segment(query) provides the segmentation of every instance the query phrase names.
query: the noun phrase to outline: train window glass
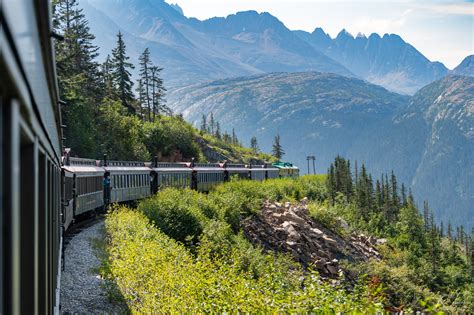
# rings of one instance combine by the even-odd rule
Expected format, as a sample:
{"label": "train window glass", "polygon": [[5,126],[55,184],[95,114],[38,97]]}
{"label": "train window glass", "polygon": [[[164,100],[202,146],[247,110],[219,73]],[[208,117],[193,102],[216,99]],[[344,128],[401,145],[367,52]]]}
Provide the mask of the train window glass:
{"label": "train window glass", "polygon": [[[37,182],[38,178],[35,177],[37,165],[36,155],[35,157],[36,149],[34,143],[27,135],[22,133],[21,137],[20,158],[20,196],[24,196],[20,200],[20,235],[20,263],[21,267],[20,284],[21,297],[29,297],[28,301],[33,302],[35,295],[34,286],[35,288],[35,272],[34,268],[36,259],[35,252],[37,238],[35,234],[36,229],[35,224],[37,212],[35,201]],[[29,313],[34,313],[34,303],[23,303],[21,308],[22,312]]]}

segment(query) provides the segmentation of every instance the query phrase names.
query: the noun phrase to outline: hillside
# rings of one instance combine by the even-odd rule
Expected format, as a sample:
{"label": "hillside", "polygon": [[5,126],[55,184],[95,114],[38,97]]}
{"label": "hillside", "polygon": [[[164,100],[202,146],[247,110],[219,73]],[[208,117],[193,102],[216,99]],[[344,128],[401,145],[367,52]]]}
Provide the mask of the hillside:
{"label": "hillside", "polygon": [[465,58],[458,66],[451,71],[452,74],[459,75],[470,76],[474,76],[474,55],[470,55]]}
{"label": "hillside", "polygon": [[412,97],[407,108],[393,117],[390,124],[383,124],[378,127],[379,132],[367,135],[363,140],[356,142],[355,146],[364,146],[372,143],[370,152],[362,152],[356,148],[350,150],[347,155],[353,157],[357,156],[366,161],[372,169],[380,170],[384,165],[392,168],[397,171],[402,179],[410,183],[416,195],[420,198],[429,200],[438,217],[445,222],[449,221],[456,224],[463,224],[469,228],[473,226],[474,208],[474,165],[472,161],[474,154],[474,79],[470,77],[454,76],[449,76],[425,87]]}
{"label": "hillside", "polygon": [[431,84],[411,98],[388,92],[382,88],[364,82],[335,75],[314,73],[298,73],[294,74],[274,74],[215,81],[174,90],[169,94],[169,103],[177,112],[181,112],[185,119],[197,125],[203,113],[208,114],[213,113],[217,119],[237,130],[239,138],[249,141],[251,136],[256,136],[262,149],[269,151],[275,135],[281,133],[283,147],[287,153],[283,158],[294,162],[306,171],[306,155],[317,155],[317,172],[325,172],[332,158],[337,154],[342,154],[354,160],[363,161],[377,174],[388,173],[393,169],[399,174],[401,180],[413,188],[418,200],[428,199],[440,219],[454,223],[472,225],[472,183],[474,179],[472,162],[473,150],[472,78],[456,76],[448,77]]}
{"label": "hillside", "polygon": [[358,80],[332,74],[312,73],[275,73],[263,75],[215,81],[174,90],[168,94],[168,103],[172,108],[195,126],[199,126],[203,114],[208,115],[212,114],[224,125],[235,128],[240,139],[247,142],[252,136],[256,136],[263,151],[269,151],[275,135],[280,132],[286,154],[283,159],[292,161],[304,168],[306,161],[306,155],[317,154],[318,172],[324,172],[336,154],[345,154],[359,135],[379,121],[389,119],[397,110],[406,105],[408,98],[388,91],[380,87]]}
{"label": "hillside", "polygon": [[335,39],[330,38],[322,29],[318,28],[312,33],[290,30],[276,17],[266,12],[260,13],[253,11],[240,12],[224,17],[217,17],[202,21],[195,18],[188,18],[178,9],[161,0],[83,0],[81,4],[90,22],[91,31],[97,36],[96,44],[101,47],[101,59],[105,59],[106,55],[114,45],[115,35],[120,29],[129,45],[132,62],[136,62],[140,53],[147,47],[150,49],[154,62],[164,68],[164,77],[168,87],[174,88],[208,80],[275,72],[297,72],[308,71],[329,72],[352,77],[358,77],[401,93],[413,94],[416,90],[446,74],[448,69],[438,62],[431,62],[414,47],[395,34],[360,36],[354,37],[343,30]]}
{"label": "hillside", "polygon": [[103,58],[114,44],[115,36],[119,29],[124,33],[126,41],[131,48],[130,53],[132,61],[136,62],[140,53],[148,46],[154,57],[153,61],[165,69],[163,74],[168,87],[180,86],[212,79],[277,71],[298,71],[313,70],[338,73],[351,76],[350,72],[340,64],[313,48],[290,31],[276,18],[267,13],[258,13],[254,11],[241,12],[224,18],[215,18],[203,21],[185,17],[162,0],[156,1],[87,0],[81,3],[90,22],[91,30],[97,36],[96,43],[100,46]]}
{"label": "hillside", "polygon": [[405,94],[413,94],[420,88],[445,75],[448,70],[444,65],[438,62],[431,62],[414,47],[406,42],[399,36],[395,34],[386,34],[382,37],[374,33],[367,37],[361,33],[355,37],[343,29],[334,40],[320,28],[316,28],[313,33],[298,31],[296,34],[317,49],[343,65],[356,75],[376,84],[383,86],[393,91]]}
{"label": "hillside", "polygon": [[[376,188],[367,186],[367,173],[362,172],[359,182],[350,180],[354,188],[352,197],[331,201],[332,192],[344,194],[331,184],[331,176],[308,176],[295,179],[277,179],[260,182],[245,180],[228,182],[205,194],[186,189],[169,188],[142,202],[133,210],[122,205],[109,212],[105,222],[107,237],[101,274],[108,282],[109,291],[124,301],[133,313],[199,313],[203,312],[290,313],[338,313],[416,312],[433,313],[442,311],[450,313],[468,312],[473,308],[472,278],[468,277],[472,269],[467,251],[474,250],[470,237],[463,233],[461,237],[439,233],[439,227],[431,221],[429,209],[423,218],[414,204],[411,195],[387,194],[362,206],[363,197],[359,191]],[[335,183],[349,184],[347,180],[337,176]],[[340,167],[348,162],[338,159]],[[388,205],[390,212],[384,210]]]}

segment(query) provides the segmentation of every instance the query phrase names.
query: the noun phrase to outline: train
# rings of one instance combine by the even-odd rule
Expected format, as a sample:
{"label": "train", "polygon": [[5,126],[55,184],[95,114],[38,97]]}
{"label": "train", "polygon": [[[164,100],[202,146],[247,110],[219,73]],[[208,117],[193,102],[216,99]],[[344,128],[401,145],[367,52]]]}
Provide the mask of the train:
{"label": "train", "polygon": [[63,237],[78,218],[114,203],[131,202],[145,198],[165,187],[186,187],[204,192],[208,191],[218,184],[235,178],[257,180],[281,177],[297,177],[299,170],[292,165],[283,163],[260,165],[243,165],[223,163],[205,164],[191,162],[183,163],[137,162],[93,160],[69,156],[69,150],[64,148],[61,118],[61,107],[64,103],[59,97],[54,54],[54,40],[61,40],[61,35],[53,33],[51,0],[0,1],[0,204],[0,314],[60,314],[60,291],[63,244]]}
{"label": "train", "polygon": [[201,192],[207,192],[217,185],[232,179],[244,179],[260,181],[268,179],[281,178],[293,178],[299,176],[299,169],[290,163],[280,163],[253,165],[222,163],[166,162],[158,162],[156,158],[151,162],[123,161],[108,161],[105,155],[103,160],[98,160],[69,157],[66,153],[62,159],[62,184],[64,188],[62,199],[64,203],[64,207],[62,215],[63,221],[63,227],[66,231],[72,223],[81,216],[107,207],[112,203],[123,203],[136,201],[156,194],[158,190],[168,187],[185,188],[194,189]]}

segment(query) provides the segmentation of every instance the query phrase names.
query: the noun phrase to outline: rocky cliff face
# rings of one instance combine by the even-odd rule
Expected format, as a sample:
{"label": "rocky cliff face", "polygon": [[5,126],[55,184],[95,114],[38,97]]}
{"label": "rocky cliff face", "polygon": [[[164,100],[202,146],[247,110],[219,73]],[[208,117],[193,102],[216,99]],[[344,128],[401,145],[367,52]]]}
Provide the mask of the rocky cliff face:
{"label": "rocky cliff face", "polygon": [[297,35],[315,48],[343,65],[353,73],[375,84],[381,85],[395,92],[406,94],[414,94],[417,90],[447,74],[448,70],[444,65],[438,62],[431,62],[414,47],[406,42],[399,36],[395,34],[386,34],[381,37],[375,33],[367,37],[363,34],[353,36],[344,29],[333,40],[320,27],[312,33],[298,31]]}
{"label": "rocky cliff face", "polygon": [[[269,250],[288,253],[305,267],[315,267],[323,278],[337,278],[343,274],[349,279],[354,279],[352,275],[341,266],[340,261],[345,260],[352,262],[357,261],[366,261],[370,259],[381,259],[380,255],[376,248],[377,244],[385,243],[383,239],[378,240],[361,234],[352,234],[345,238],[338,235],[313,220],[309,215],[306,198],[298,203],[283,203],[265,201],[260,214],[245,220],[242,224],[246,237],[254,243],[261,245],[264,249]],[[340,224],[344,225],[342,219]]]}

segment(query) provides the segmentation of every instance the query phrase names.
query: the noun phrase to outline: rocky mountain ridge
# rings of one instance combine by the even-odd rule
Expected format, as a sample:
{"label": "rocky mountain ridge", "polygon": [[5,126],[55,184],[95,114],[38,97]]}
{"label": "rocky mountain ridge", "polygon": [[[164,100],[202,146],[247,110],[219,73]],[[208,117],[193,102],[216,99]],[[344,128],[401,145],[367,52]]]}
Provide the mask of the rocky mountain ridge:
{"label": "rocky mountain ridge", "polygon": [[296,34],[317,49],[343,65],[356,75],[372,83],[383,86],[392,91],[405,94],[413,94],[420,88],[438,79],[447,74],[448,70],[441,62],[431,62],[414,47],[406,42],[399,36],[395,34],[385,34],[381,37],[376,32],[367,37],[363,34],[359,34],[355,37],[344,29],[333,39],[321,28],[317,28],[311,33],[297,30]]}
{"label": "rocky mountain ridge", "polygon": [[362,35],[354,37],[344,30],[333,40],[319,27],[312,33],[301,31],[291,31],[277,18],[266,12],[246,11],[223,17],[217,17],[201,21],[195,18],[186,17],[180,8],[160,0],[83,0],[81,4],[90,22],[91,31],[97,36],[96,42],[101,48],[101,55],[104,59],[115,43],[115,36],[119,29],[123,32],[133,62],[137,61],[139,55],[147,46],[150,50],[153,61],[164,68],[163,74],[168,87],[172,88],[209,80],[274,72],[295,72],[310,71],[329,72],[351,77],[358,77],[401,93],[412,94],[419,88],[445,75],[448,70],[440,63],[430,61],[412,46],[395,34],[386,34],[382,37],[374,33],[367,38]]}

